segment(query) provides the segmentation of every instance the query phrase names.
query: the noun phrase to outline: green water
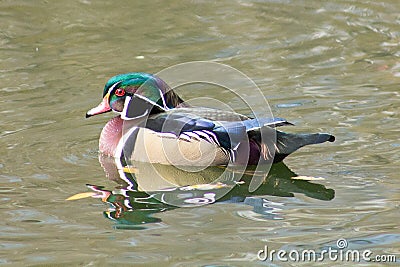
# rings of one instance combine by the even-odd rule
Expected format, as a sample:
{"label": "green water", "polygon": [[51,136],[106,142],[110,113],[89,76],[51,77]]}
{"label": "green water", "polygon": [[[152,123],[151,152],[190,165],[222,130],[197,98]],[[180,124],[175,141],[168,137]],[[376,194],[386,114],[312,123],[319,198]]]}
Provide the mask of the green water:
{"label": "green water", "polygon": [[[340,1],[325,3],[318,1],[81,1],[0,1],[0,8],[0,217],[0,265],[21,266],[65,265],[74,266],[108,266],[136,264],[146,266],[266,266],[257,257],[257,252],[266,245],[273,249],[321,249],[335,244],[339,238],[345,238],[351,248],[362,250],[369,249],[375,254],[395,254],[400,261],[399,199],[400,129],[400,3],[396,0],[378,2]],[[227,201],[196,208],[158,209],[149,215],[154,221],[142,224],[142,230],[133,230],[103,216],[110,206],[95,198],[66,201],[67,196],[90,191],[85,184],[104,186],[104,190],[117,190],[115,182],[107,179],[98,161],[98,137],[101,129],[111,114],[85,120],[84,113],[100,101],[104,83],[115,74],[134,71],[155,73],[175,64],[195,60],[210,60],[230,65],[246,74],[256,82],[268,100],[274,115],[286,118],[298,126],[289,131],[328,132],[336,135],[336,143],[304,148],[286,159],[285,165],[276,167],[274,175],[258,195],[247,196],[245,192],[236,192],[231,196],[242,198],[237,201]],[[223,98],[217,91],[185,90],[183,98],[199,97],[205,94],[210,97]],[[326,178],[312,183],[289,180],[292,172],[300,175]],[[130,214],[128,220],[139,223],[143,214]],[[347,262],[324,261],[322,265],[353,265]],[[297,263],[277,261],[275,266],[291,266]]]}

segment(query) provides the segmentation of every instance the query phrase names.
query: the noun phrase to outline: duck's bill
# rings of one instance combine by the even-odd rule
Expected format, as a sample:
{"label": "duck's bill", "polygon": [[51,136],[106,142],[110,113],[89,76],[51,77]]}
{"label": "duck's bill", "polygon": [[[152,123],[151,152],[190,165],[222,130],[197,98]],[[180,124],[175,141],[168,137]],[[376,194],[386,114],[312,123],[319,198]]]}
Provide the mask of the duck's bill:
{"label": "duck's bill", "polygon": [[89,110],[86,114],[86,118],[96,115],[104,113],[111,111],[111,108],[109,104],[109,94],[107,94],[103,99],[101,103],[96,107]]}

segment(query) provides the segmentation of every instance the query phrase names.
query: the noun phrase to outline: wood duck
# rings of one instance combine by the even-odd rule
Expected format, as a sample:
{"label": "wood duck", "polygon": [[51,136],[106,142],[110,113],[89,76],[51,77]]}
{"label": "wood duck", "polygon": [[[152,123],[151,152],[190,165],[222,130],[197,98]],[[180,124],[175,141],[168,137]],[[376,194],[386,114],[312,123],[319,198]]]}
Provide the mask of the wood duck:
{"label": "wood duck", "polygon": [[180,166],[210,166],[227,165],[231,163],[241,165],[254,165],[265,162],[279,162],[298,149],[306,145],[322,143],[327,141],[331,142],[335,141],[335,136],[325,133],[301,134],[278,131],[276,127],[288,125],[294,125],[281,118],[269,118],[255,119],[238,113],[209,108],[195,107],[190,107],[162,80],[157,76],[145,73],[136,72],[117,75],[108,80],[104,88],[102,101],[98,106],[86,112],[86,118],[111,111],[120,114],[107,122],[101,133],[99,143],[99,149],[102,154],[118,158],[124,157],[129,160]]}

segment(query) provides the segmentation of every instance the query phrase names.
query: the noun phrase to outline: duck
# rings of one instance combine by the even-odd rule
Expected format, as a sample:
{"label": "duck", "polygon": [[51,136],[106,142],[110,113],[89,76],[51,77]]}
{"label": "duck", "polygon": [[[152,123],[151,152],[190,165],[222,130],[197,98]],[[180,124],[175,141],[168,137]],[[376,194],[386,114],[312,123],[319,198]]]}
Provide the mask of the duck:
{"label": "duck", "polygon": [[102,100],[97,106],[87,111],[86,118],[113,111],[117,114],[106,123],[101,132],[99,140],[99,152],[103,155],[116,158],[123,158],[127,161],[136,161],[178,166],[200,166],[255,165],[265,163],[278,163],[300,148],[309,145],[335,141],[335,137],[327,133],[288,133],[276,129],[282,126],[294,126],[284,118],[275,117],[255,118],[235,112],[205,107],[193,107],[188,104],[158,76],[152,74],[140,72],[132,72],[114,76],[107,81],[103,89]]}

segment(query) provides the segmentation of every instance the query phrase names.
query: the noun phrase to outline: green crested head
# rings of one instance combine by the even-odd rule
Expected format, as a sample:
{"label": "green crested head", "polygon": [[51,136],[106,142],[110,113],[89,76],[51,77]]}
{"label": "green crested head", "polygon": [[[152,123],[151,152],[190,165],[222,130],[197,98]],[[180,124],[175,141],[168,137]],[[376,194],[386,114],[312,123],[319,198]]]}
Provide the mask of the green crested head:
{"label": "green crested head", "polygon": [[173,101],[168,101],[167,96],[173,94],[173,97],[180,98],[175,94],[174,94],[166,83],[162,80],[156,76],[147,73],[137,72],[132,73],[120,74],[109,79],[105,86],[103,93],[103,98],[110,91],[110,104],[119,99],[120,98],[111,92],[119,89],[123,89],[129,95],[136,94],[134,95],[139,95],[160,106],[166,109],[175,107],[176,103]]}
{"label": "green crested head", "polygon": [[[120,74],[109,79],[106,84],[103,91],[103,102],[97,107],[89,111],[86,115],[87,117],[113,110],[120,113],[127,109],[124,105],[128,105],[131,99],[135,98],[139,98],[143,101],[156,107],[160,110],[165,110],[176,107],[184,101],[177,95],[173,92],[165,82],[158,77],[147,73],[137,72]],[[136,109],[136,112],[140,113],[142,104],[135,106],[130,106],[129,109]]]}
{"label": "green crested head", "polygon": [[118,83],[119,83],[119,87],[125,88],[129,86],[132,87],[138,87],[145,83],[145,82],[155,78],[156,77],[150,74],[138,72],[134,72],[132,73],[120,74],[113,77],[109,79],[105,85],[103,92],[103,97],[108,93],[110,88],[114,85]]}

